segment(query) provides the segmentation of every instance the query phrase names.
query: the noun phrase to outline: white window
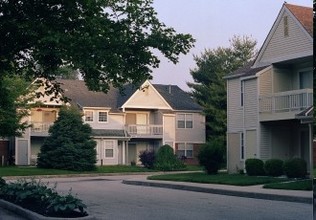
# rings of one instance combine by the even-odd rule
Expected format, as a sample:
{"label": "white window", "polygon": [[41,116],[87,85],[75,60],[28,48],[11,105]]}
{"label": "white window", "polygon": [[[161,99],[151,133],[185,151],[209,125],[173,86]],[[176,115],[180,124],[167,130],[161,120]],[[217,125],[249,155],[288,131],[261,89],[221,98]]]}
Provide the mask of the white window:
{"label": "white window", "polygon": [[93,122],[93,111],[86,111],[84,113],[86,123],[87,122]]}
{"label": "white window", "polygon": [[114,142],[112,141],[104,141],[104,154],[105,158],[113,158],[114,156]]}
{"label": "white window", "polygon": [[245,151],[244,146],[244,134],[242,131],[240,134],[240,159],[243,160],[244,160]]}
{"label": "white window", "polygon": [[179,158],[184,157],[189,158],[193,158],[193,144],[189,143],[178,143],[178,146],[177,153],[176,153]]}
{"label": "white window", "polygon": [[240,106],[242,107],[244,104],[244,88],[243,81],[240,81]]}
{"label": "white window", "polygon": [[108,120],[108,113],[104,111],[100,111],[99,113],[98,111],[98,121],[101,122],[107,122]]}
{"label": "white window", "polygon": [[178,114],[177,117],[177,128],[193,128],[193,115],[191,114]]}

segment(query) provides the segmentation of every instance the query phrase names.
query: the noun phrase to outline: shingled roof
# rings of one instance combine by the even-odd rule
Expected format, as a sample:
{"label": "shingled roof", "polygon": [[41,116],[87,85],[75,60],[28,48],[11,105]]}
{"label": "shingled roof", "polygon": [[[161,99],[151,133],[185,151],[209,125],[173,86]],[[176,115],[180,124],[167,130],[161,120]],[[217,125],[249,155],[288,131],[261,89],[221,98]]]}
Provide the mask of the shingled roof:
{"label": "shingled roof", "polygon": [[313,9],[310,7],[301,6],[284,3],[285,7],[289,9],[289,10],[297,19],[302,25],[308,33],[312,36],[313,36]]}
{"label": "shingled roof", "polygon": [[[80,80],[57,80],[61,85],[61,87],[64,91],[64,96],[65,96],[71,99],[71,103],[76,105],[81,108],[86,107],[93,107],[110,108],[112,112],[119,111],[121,106],[125,103],[138,88],[132,85],[127,85],[123,86],[123,90],[121,91],[117,88],[111,88],[107,93],[90,91],[85,84],[85,82]],[[153,84],[154,87],[171,107],[175,110],[181,110],[202,111],[202,107],[195,103],[189,94],[185,92],[175,85],[169,85]]]}
{"label": "shingled roof", "polygon": [[160,94],[168,103],[173,109],[174,110],[187,110],[198,111],[202,111],[202,107],[195,102],[194,101],[189,94],[185,92],[177,86],[175,85],[170,85],[152,84],[155,88]]}
{"label": "shingled roof", "polygon": [[242,76],[243,77],[251,76],[255,75],[255,74],[269,66],[270,65],[254,68],[252,68],[254,61],[251,61],[247,63],[242,67],[231,73],[230,73],[223,78],[226,79],[238,77]]}

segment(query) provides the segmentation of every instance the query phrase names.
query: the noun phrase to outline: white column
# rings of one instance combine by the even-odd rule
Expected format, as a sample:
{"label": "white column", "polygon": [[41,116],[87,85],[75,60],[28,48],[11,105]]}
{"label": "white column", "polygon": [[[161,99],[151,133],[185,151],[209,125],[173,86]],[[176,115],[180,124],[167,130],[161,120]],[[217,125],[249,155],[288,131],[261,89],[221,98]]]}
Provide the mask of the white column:
{"label": "white column", "polygon": [[122,164],[125,165],[126,164],[125,157],[125,150],[126,144],[125,143],[127,142],[123,141],[122,142]]}

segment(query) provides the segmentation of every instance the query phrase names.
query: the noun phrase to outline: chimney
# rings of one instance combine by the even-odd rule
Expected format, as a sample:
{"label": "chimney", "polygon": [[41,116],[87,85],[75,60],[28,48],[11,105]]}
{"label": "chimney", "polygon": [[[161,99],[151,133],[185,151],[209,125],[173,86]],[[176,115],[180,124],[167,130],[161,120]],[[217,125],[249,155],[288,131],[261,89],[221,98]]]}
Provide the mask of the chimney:
{"label": "chimney", "polygon": [[168,88],[169,94],[171,94],[172,90],[171,91],[171,87],[170,83]]}

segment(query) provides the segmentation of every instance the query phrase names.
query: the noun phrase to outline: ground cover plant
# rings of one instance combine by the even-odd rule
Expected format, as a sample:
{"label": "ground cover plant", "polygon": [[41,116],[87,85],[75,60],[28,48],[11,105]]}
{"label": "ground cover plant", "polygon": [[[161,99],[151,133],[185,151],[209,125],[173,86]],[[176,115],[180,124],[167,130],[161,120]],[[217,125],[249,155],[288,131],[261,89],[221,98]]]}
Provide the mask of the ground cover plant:
{"label": "ground cover plant", "polygon": [[57,193],[56,188],[56,183],[54,187],[48,187],[48,183],[44,183],[33,179],[29,180],[23,179],[18,179],[17,181],[8,183],[1,181],[0,190],[0,199],[2,199],[15,204],[32,211],[40,214],[44,216],[57,217],[82,217],[88,215],[86,211],[86,206],[80,199],[73,195],[70,190],[67,195],[61,195]]}
{"label": "ground cover plant", "polygon": [[311,191],[313,187],[313,182],[311,179],[308,179],[304,180],[299,180],[286,182],[274,183],[267,184],[262,187],[264,188],[277,189],[294,190],[302,190]]}
{"label": "ground cover plant", "polygon": [[256,176],[251,176],[238,174],[234,174],[220,173],[216,175],[209,175],[205,173],[201,172],[196,172],[192,173],[169,174],[160,175],[156,175],[148,177],[149,180],[164,180],[168,181],[191,182],[203,183],[218,184],[222,184],[242,186],[255,185],[270,183],[287,181],[289,179],[285,178],[277,178],[261,176],[260,177]]}

